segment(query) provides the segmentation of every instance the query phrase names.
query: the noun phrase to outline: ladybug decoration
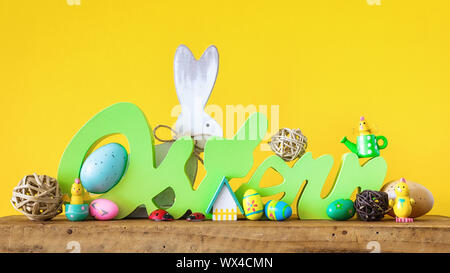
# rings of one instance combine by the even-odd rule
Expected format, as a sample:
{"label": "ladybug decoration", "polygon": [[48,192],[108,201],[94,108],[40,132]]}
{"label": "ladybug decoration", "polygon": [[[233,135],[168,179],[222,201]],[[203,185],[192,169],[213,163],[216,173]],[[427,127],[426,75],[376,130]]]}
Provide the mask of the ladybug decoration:
{"label": "ladybug decoration", "polygon": [[205,217],[202,213],[193,213],[189,215],[186,219],[187,221],[194,222],[201,221],[206,218]]}
{"label": "ladybug decoration", "polygon": [[149,219],[151,220],[158,221],[167,221],[174,220],[173,216],[171,215],[166,211],[162,209],[159,209],[154,211],[149,215]]}

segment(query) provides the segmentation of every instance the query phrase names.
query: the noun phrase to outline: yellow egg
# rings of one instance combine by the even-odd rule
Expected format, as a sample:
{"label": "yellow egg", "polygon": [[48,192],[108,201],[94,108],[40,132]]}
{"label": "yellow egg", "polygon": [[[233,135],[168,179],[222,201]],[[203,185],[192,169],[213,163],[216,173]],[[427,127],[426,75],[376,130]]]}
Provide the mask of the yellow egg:
{"label": "yellow egg", "polygon": [[247,219],[252,220],[256,220],[260,219],[264,212],[264,208],[261,197],[259,193],[252,189],[248,189],[244,194],[243,199],[243,205],[244,213]]}

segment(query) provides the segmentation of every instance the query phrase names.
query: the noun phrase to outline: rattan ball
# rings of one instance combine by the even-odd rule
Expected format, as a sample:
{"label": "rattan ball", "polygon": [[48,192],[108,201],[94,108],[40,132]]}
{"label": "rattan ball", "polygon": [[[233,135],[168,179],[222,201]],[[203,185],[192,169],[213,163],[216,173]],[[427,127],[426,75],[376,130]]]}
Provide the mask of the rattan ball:
{"label": "rattan ball", "polygon": [[25,176],[13,190],[13,193],[11,201],[12,206],[18,211],[22,213],[31,220],[43,221],[51,219],[62,212],[62,206],[63,202],[62,195],[59,185],[56,179],[45,175],[39,175],[35,174]]}
{"label": "rattan ball", "polygon": [[357,214],[360,219],[366,221],[377,221],[382,219],[386,213],[390,210],[389,203],[388,194],[384,192],[378,191],[366,190],[356,195],[356,199],[354,203],[354,206]]}
{"label": "rattan ball", "polygon": [[273,152],[280,157],[285,161],[291,161],[297,158],[302,156],[305,152],[307,147],[307,138],[302,133],[300,129],[296,129],[282,128],[274,135],[272,137],[269,144]]}

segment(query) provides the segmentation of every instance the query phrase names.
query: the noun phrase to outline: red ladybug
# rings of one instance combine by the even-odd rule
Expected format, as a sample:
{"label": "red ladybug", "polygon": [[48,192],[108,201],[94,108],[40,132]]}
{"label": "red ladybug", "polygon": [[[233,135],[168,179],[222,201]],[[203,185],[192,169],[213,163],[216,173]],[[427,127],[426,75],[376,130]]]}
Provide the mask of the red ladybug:
{"label": "red ladybug", "polygon": [[149,215],[149,219],[151,220],[158,221],[167,221],[174,220],[173,216],[171,215],[166,211],[162,209],[159,209],[154,211]]}
{"label": "red ladybug", "polygon": [[188,221],[194,222],[197,221],[201,221],[206,218],[205,217],[202,213],[193,213],[189,215],[186,219]]}

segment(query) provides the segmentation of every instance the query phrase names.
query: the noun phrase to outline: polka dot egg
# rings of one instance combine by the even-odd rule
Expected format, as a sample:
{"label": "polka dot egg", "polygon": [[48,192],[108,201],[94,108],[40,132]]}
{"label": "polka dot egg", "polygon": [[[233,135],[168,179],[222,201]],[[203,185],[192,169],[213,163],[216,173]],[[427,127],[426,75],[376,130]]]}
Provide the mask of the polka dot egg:
{"label": "polka dot egg", "polygon": [[355,212],[353,201],[349,199],[338,199],[329,204],[327,208],[327,214],[331,219],[336,220],[346,220],[351,218],[354,216]]}

